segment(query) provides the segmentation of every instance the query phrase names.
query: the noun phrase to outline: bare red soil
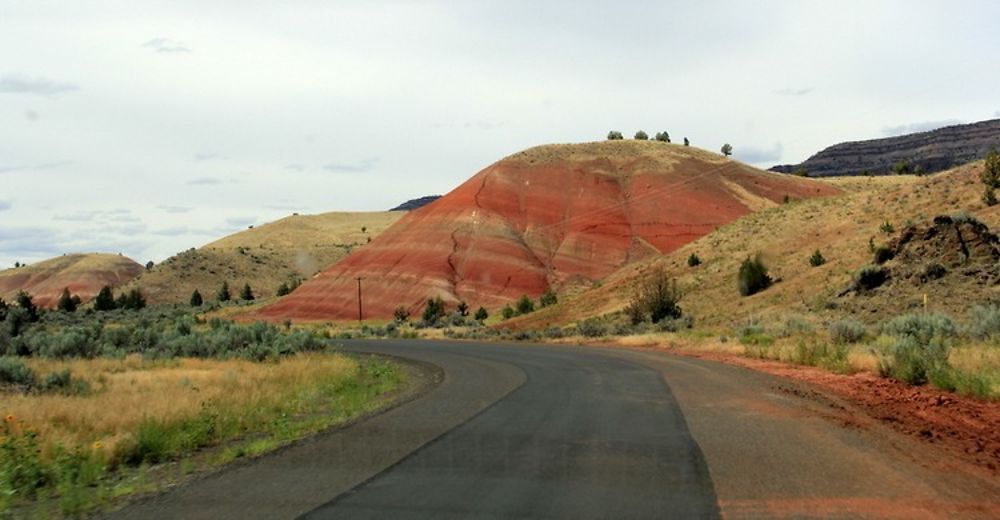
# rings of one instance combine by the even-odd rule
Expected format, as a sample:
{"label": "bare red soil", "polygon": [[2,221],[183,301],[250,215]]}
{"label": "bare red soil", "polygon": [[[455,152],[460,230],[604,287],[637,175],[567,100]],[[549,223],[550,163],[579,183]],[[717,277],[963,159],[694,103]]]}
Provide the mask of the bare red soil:
{"label": "bare red soil", "polygon": [[144,267],[127,257],[113,254],[69,254],[33,264],[29,266],[0,271],[0,296],[10,302],[18,291],[22,290],[32,295],[34,304],[47,309],[55,307],[64,289],[68,288],[71,294],[77,295],[85,302],[93,298],[106,285],[116,288],[143,273]]}
{"label": "bare red soil", "polygon": [[765,172],[701,150],[657,142],[613,141],[596,143],[543,146],[515,154],[488,167],[444,197],[404,217],[370,243],[298,288],[294,293],[260,311],[260,318],[317,320],[358,318],[357,279],[362,278],[364,318],[390,318],[400,305],[418,314],[428,298],[439,296],[451,305],[464,300],[474,309],[480,305],[492,310],[525,295],[536,297],[547,289],[599,280],[625,264],[651,254],[667,253],[759,208],[780,203],[785,197],[802,198],[836,194],[836,188],[806,179]]}
{"label": "bare red soil", "polygon": [[[675,353],[733,364],[807,383],[864,411],[868,418],[921,442],[933,445],[949,454],[957,460],[971,464],[995,476],[1000,475],[1000,402],[986,401],[942,391],[928,386],[915,386],[865,373],[848,375],[836,374],[812,367],[792,365],[776,361],[753,359],[731,354],[670,350]],[[854,416],[855,426],[862,426],[865,418]],[[789,387],[782,390],[802,395],[802,390]],[[817,394],[803,397],[823,398]]]}

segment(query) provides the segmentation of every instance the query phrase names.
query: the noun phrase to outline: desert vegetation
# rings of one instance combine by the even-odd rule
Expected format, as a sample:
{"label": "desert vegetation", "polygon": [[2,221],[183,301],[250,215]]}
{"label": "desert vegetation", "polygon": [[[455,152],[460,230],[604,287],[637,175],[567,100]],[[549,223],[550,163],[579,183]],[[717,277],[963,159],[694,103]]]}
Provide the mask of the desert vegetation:
{"label": "desert vegetation", "polygon": [[240,324],[191,314],[190,306],[122,307],[104,311],[89,309],[43,311],[34,306],[29,295],[23,294],[12,305],[0,304],[0,414],[0,511],[15,511],[17,515],[74,516],[103,507],[119,496],[152,489],[163,483],[147,476],[152,466],[179,461],[187,474],[238,458],[255,455],[377,407],[376,397],[400,384],[402,374],[396,366],[374,358],[357,359],[331,353],[325,336],[307,329],[287,330],[263,322]]}

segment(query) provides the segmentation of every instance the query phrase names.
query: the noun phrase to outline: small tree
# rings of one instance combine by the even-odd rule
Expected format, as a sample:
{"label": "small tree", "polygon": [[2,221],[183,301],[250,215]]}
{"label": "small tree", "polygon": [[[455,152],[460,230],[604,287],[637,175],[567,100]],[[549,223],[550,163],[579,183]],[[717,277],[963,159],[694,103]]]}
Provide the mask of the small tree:
{"label": "small tree", "polygon": [[617,131],[613,130],[609,132],[607,136],[607,140],[622,140],[623,138],[623,134],[619,131]]}
{"label": "small tree", "polygon": [[535,309],[534,302],[526,295],[522,295],[515,305],[515,309],[519,315],[527,314],[533,312]]}
{"label": "small tree", "polygon": [[539,303],[542,308],[558,303],[558,299],[556,294],[550,287],[541,297]]}
{"label": "small tree", "polygon": [[985,159],[983,172],[981,174],[981,179],[984,185],[983,202],[988,206],[993,206],[997,204],[997,198],[995,190],[1000,187],[1000,154],[994,149],[987,154]]}
{"label": "small tree", "polygon": [[668,132],[664,131],[656,134],[655,135],[655,140],[657,141],[669,143],[671,142]]}
{"label": "small tree", "polygon": [[460,301],[456,308],[456,309],[462,317],[468,316],[469,312],[469,307],[467,303],[463,301]]}
{"label": "small tree", "polygon": [[728,143],[727,143],[722,146],[720,151],[723,155],[727,157],[731,155],[733,150],[732,146]]}
{"label": "small tree", "polygon": [[488,319],[489,315],[488,311],[483,307],[481,306],[476,311],[474,316],[475,320],[482,322]]}
{"label": "small tree", "polygon": [[145,268],[148,272],[150,270],[154,267],[154,263],[153,261],[149,261],[145,264]]}
{"label": "small tree", "polygon": [[740,266],[738,274],[738,287],[739,291],[742,296],[749,296],[764,290],[770,286],[772,282],[767,269],[761,258],[759,253],[753,257],[747,257]]}
{"label": "small tree", "polygon": [[666,318],[680,318],[683,310],[677,305],[682,295],[675,280],[668,275],[662,267],[657,267],[648,276],[642,288],[642,301],[651,321],[657,323]]}
{"label": "small tree", "polygon": [[284,296],[290,294],[291,290],[287,282],[283,282],[279,286],[276,292],[276,296]]}
{"label": "small tree", "polygon": [[125,298],[125,302],[123,308],[130,310],[140,310],[146,306],[146,301],[139,289],[135,288],[129,291]]}
{"label": "small tree", "polygon": [[826,263],[826,260],[818,248],[811,256],[809,259],[809,264],[813,267],[817,267],[822,265]]}
{"label": "small tree", "polygon": [[72,297],[67,287],[64,289],[58,301],[57,306],[58,310],[65,312],[75,312],[77,308],[76,300]]}
{"label": "small tree", "polygon": [[687,260],[687,265],[690,267],[695,267],[701,264],[702,262],[700,258],[696,253],[692,252],[689,256]]}
{"label": "small tree", "polygon": [[251,287],[247,282],[242,289],[240,295],[240,299],[246,301],[253,301],[255,298]]}
{"label": "small tree", "polygon": [[436,297],[429,299],[424,309],[422,317],[423,321],[429,324],[434,324],[441,318],[445,316],[446,312],[445,305],[440,296],[436,296]]}
{"label": "small tree", "polygon": [[407,321],[409,317],[410,313],[405,306],[398,306],[394,311],[394,317],[395,321],[399,323],[403,323]]}
{"label": "small tree", "polygon": [[192,292],[189,303],[193,307],[200,307],[203,303],[203,298],[197,288]]}
{"label": "small tree", "polygon": [[221,286],[217,293],[217,300],[221,302],[227,302],[231,300],[232,296],[227,281],[224,281]]}
{"label": "small tree", "polygon": [[642,130],[638,130],[634,135],[634,139],[637,140],[648,140],[648,134]]}
{"label": "small tree", "polygon": [[515,314],[514,309],[508,304],[502,309],[501,314],[502,318],[505,320],[512,318]]}
{"label": "small tree", "polygon": [[683,143],[684,141],[684,146],[689,146],[690,144],[689,138],[685,137]]}
{"label": "small tree", "polygon": [[106,285],[99,292],[94,301],[94,310],[99,311],[110,311],[116,308],[115,300],[110,287]]}
{"label": "small tree", "polygon": [[15,301],[18,307],[24,310],[28,322],[37,322],[39,319],[38,307],[33,303],[33,297],[28,293],[22,290],[15,295]]}

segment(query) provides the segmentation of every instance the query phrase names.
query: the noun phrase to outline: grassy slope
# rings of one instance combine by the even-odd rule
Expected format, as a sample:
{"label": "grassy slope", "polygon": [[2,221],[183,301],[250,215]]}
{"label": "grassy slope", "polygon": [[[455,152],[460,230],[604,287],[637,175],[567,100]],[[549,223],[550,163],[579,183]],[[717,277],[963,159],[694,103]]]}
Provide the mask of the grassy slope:
{"label": "grassy slope", "polygon": [[[980,199],[982,186],[978,179],[984,163],[977,162],[929,177],[845,178],[826,180],[847,191],[844,195],[823,199],[806,200],[759,211],[722,228],[666,256],[627,267],[604,280],[599,286],[575,295],[567,295],[559,305],[507,322],[515,328],[537,328],[551,324],[562,325],[621,309],[642,272],[652,263],[661,262],[680,282],[686,293],[680,305],[702,325],[726,326],[755,318],[783,319],[795,315],[809,315],[812,320],[825,321],[848,315],[871,322],[922,305],[923,289],[915,288],[887,297],[837,296],[850,282],[856,269],[870,261],[869,238],[880,244],[891,238],[878,229],[887,220],[898,230],[908,221],[927,221],[935,216],[963,210],[972,213],[994,230],[1000,227],[1000,207],[986,208]],[[762,252],[772,275],[782,280],[762,293],[744,299],[737,294],[735,279],[741,260],[757,252]],[[983,301],[1000,296],[1000,288],[994,287],[970,294],[958,286],[942,285],[929,294],[930,308],[962,315],[973,300]],[[809,267],[808,258],[818,248],[829,261],[819,268]],[[701,257],[703,264],[694,268],[687,267],[686,259],[694,251]]]}
{"label": "grassy slope", "polygon": [[405,212],[332,212],[315,215],[294,215],[228,236],[199,248],[177,254],[143,274],[129,285],[140,287],[152,303],[187,302],[193,290],[199,289],[206,301],[214,300],[217,290],[224,280],[228,282],[235,298],[244,284],[250,284],[257,298],[273,297],[279,285],[294,278],[307,278],[344,257],[398,220]]}

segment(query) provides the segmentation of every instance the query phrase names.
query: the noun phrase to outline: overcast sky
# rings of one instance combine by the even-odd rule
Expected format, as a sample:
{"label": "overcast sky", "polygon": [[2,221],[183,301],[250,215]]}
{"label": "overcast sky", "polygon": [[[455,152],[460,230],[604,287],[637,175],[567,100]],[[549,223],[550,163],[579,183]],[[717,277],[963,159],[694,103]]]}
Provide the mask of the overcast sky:
{"label": "overcast sky", "polygon": [[830,144],[1000,117],[999,2],[827,1],[712,2],[320,1],[91,1],[0,0],[0,268],[70,252],[119,251],[141,262],[160,261],[177,252],[297,211],[382,210],[419,195],[445,193],[497,159],[536,144],[601,140],[611,128],[625,133],[665,131],[712,151],[732,142],[736,158],[760,166],[798,162]]}

